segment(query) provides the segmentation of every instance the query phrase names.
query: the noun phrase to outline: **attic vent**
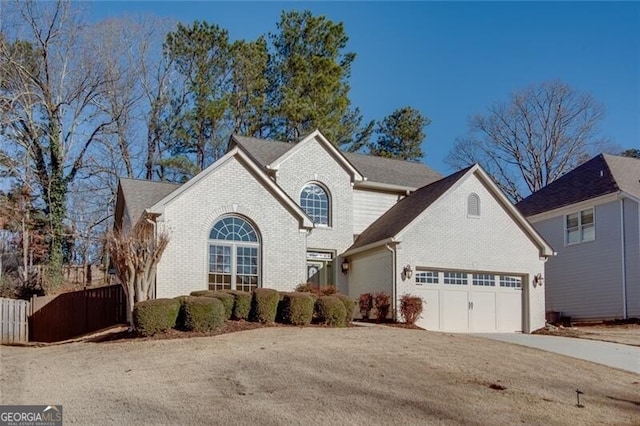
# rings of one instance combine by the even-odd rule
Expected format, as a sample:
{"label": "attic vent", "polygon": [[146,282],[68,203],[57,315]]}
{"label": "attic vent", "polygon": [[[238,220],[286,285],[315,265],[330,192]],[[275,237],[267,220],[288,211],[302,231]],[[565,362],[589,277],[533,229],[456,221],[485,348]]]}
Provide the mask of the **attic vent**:
{"label": "attic vent", "polygon": [[472,216],[476,217],[480,216],[480,200],[478,195],[474,193],[472,193],[468,196],[467,205],[467,212],[468,216]]}

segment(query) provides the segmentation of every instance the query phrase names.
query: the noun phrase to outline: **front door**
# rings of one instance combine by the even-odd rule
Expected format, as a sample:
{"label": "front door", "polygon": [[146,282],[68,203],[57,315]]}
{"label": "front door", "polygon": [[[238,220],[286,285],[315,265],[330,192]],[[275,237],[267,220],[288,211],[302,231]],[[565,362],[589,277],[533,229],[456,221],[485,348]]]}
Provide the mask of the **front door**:
{"label": "front door", "polygon": [[307,252],[307,282],[311,284],[318,289],[323,288],[329,285],[334,285],[335,281],[333,267],[333,254],[326,252],[311,252]]}

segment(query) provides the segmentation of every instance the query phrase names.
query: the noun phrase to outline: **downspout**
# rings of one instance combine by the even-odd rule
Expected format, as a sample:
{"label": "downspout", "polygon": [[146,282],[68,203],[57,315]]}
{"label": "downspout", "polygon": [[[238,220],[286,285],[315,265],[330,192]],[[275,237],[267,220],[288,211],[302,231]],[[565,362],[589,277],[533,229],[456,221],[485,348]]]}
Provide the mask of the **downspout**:
{"label": "downspout", "polygon": [[625,229],[624,199],[625,198],[620,198],[621,224],[621,247],[622,269],[622,289],[623,311],[623,319],[628,319],[627,301],[627,283],[626,252]]}
{"label": "downspout", "polygon": [[392,313],[394,322],[397,318],[397,313],[396,288],[397,276],[396,265],[397,261],[396,256],[397,258],[397,253],[395,247],[391,247],[387,242],[384,247],[392,253]]}
{"label": "downspout", "polygon": [[[152,225],[153,228],[154,244],[157,240],[157,224],[155,220],[151,220],[149,217],[145,217],[145,220]],[[152,290],[153,288],[152,294],[152,298],[155,299],[157,294],[156,290],[157,280],[157,271],[156,269]]]}

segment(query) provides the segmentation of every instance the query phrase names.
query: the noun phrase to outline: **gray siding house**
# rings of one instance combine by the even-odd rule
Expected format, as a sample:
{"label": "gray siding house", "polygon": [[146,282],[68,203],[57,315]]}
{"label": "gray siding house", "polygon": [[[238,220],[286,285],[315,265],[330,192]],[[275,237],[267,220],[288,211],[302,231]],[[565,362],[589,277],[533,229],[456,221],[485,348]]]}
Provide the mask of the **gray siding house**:
{"label": "gray siding house", "polygon": [[173,297],[204,289],[229,289],[250,290],[261,286],[289,292],[299,284],[309,282],[317,286],[336,285],[340,291],[356,299],[361,293],[385,291],[392,296],[393,312],[397,317],[400,295],[407,293],[419,295],[426,301],[426,309],[418,324],[434,331],[531,331],[544,326],[544,290],[534,278],[543,272],[545,259],[553,253],[550,247],[477,165],[445,178],[419,163],[341,152],[317,130],[296,144],[232,136],[226,155],[182,185],[127,179],[120,179],[116,209],[116,226],[129,227],[141,220],[153,220],[158,230],[169,232],[170,242],[157,268],[155,297]]}
{"label": "gray siding house", "polygon": [[602,320],[640,317],[640,160],[631,158],[600,154],[549,185],[518,203],[517,207],[558,253],[545,264],[546,310],[579,320]]}

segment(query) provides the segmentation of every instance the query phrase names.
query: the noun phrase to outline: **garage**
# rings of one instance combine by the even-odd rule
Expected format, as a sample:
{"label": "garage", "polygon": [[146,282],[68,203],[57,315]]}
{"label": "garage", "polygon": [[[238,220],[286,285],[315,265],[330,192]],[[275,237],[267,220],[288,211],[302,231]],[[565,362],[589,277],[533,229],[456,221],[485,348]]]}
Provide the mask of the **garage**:
{"label": "garage", "polygon": [[518,274],[444,270],[437,270],[426,268],[417,268],[414,278],[415,282],[415,294],[421,297],[425,303],[422,316],[416,324],[428,330],[455,332],[522,332],[523,328],[523,276]]}

